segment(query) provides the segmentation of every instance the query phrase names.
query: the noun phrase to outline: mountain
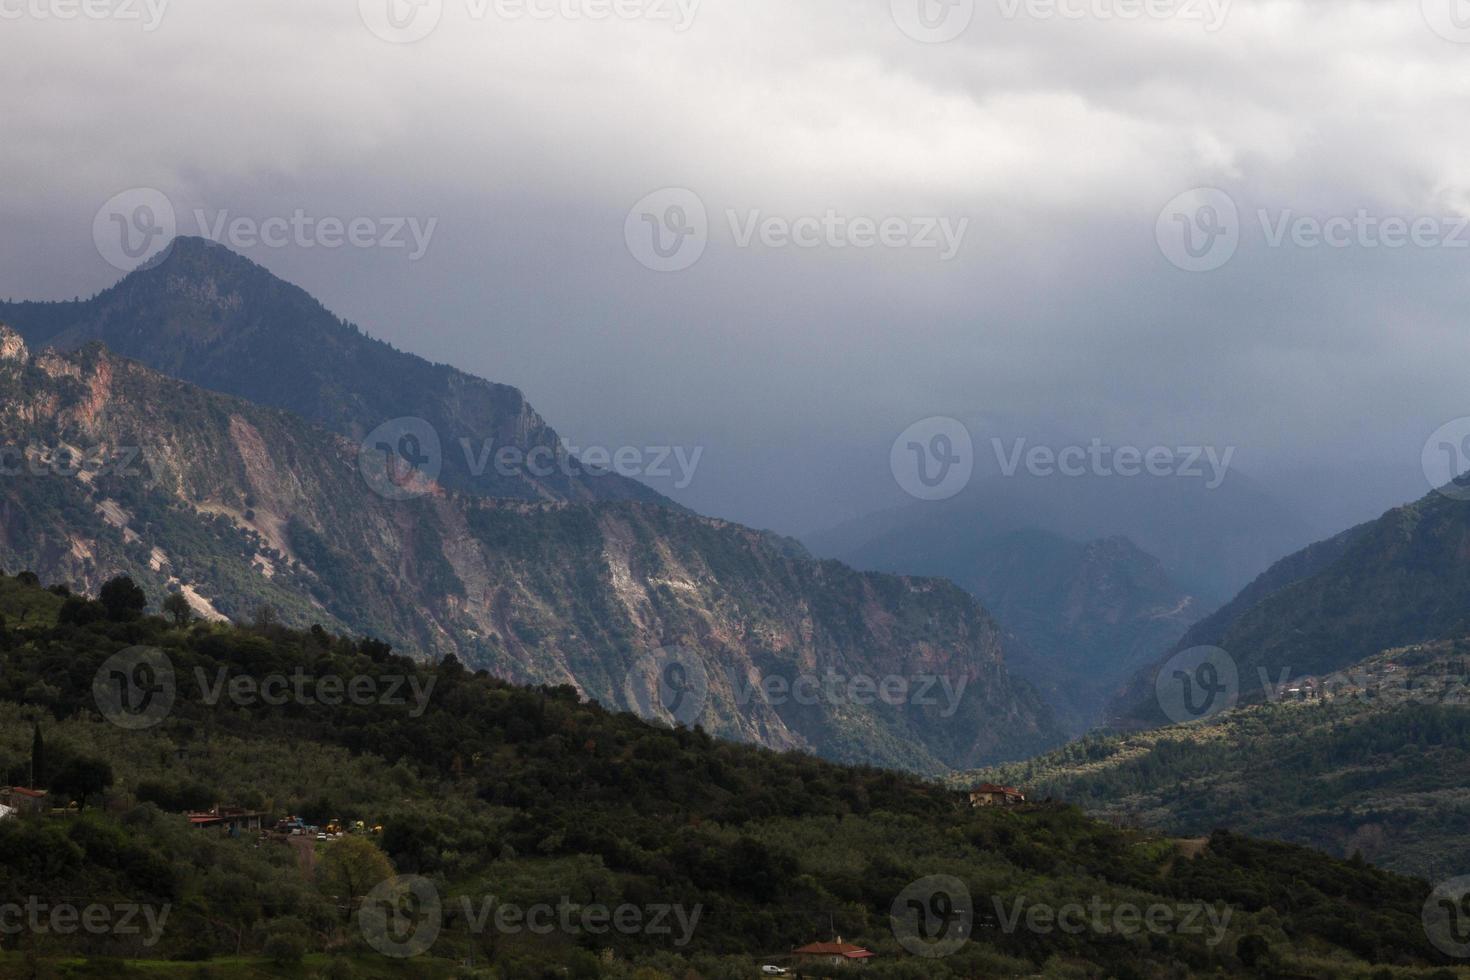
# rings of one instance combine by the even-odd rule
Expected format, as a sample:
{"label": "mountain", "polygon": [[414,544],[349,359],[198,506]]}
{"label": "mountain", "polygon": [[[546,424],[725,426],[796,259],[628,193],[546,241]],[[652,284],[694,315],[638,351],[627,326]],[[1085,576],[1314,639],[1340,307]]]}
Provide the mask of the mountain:
{"label": "mountain", "polygon": [[[1240,699],[1259,702],[1280,678],[1326,674],[1343,669],[1380,650],[1470,634],[1470,504],[1435,491],[1416,502],[1392,509],[1381,517],[1312,546],[1278,563],[1223,609],[1187,634],[1169,655],[1202,645],[1220,647],[1231,657],[1238,673]],[[1164,716],[1153,695],[1155,667],[1139,673],[1114,703],[1113,717],[1123,728],[1164,723]]]}
{"label": "mountain", "polygon": [[921,566],[926,573],[949,577],[976,597],[1019,641],[1008,660],[1012,671],[1035,685],[1069,731],[1078,735],[1101,720],[1104,708],[1119,684],[1152,661],[1198,618],[1198,603],[1172,582],[1158,561],[1121,537],[1081,543],[1033,529],[999,536],[974,549],[956,549],[957,554],[931,554],[932,563]]}
{"label": "mountain", "polygon": [[[841,937],[876,954],[859,972],[886,978],[1066,977],[1439,978],[1454,961],[1431,912],[1463,894],[1307,849],[1220,831],[1190,842],[1113,826],[1056,803],[975,809],[943,786],[891,771],[838,767],[799,753],[773,753],[608,712],[563,687],[517,688],[449,662],[432,666],[391,654],[380,644],[322,632],[142,618],[120,582],[100,602],[52,594],[20,577],[0,577],[0,770],[41,787],[60,813],[0,819],[0,894],[11,907],[0,976],[139,977],[571,978],[621,980],[725,980],[761,976],[763,964],[798,965],[803,976],[844,976],[849,969],[795,962],[794,947]],[[108,682],[147,691],[148,699],[112,697]],[[269,832],[291,815],[308,833]],[[264,829],[209,829],[259,819]]]}
{"label": "mountain", "polygon": [[1013,672],[1034,683],[1070,734],[1080,734],[1098,722],[1115,690],[1167,648],[1199,617],[1200,603],[1177,586],[1156,559],[1122,536],[1081,543],[1034,527],[987,536],[928,536],[915,540],[898,534],[851,556],[860,567],[949,578],[975,596],[1016,639],[1008,661]]}
{"label": "mountain", "polygon": [[[644,485],[619,474],[583,465],[560,449],[560,439],[518,391],[397,350],[338,318],[304,291],[221,245],[201,238],[181,237],[151,262],[89,300],[47,303],[0,303],[0,322],[8,323],[35,349],[49,346],[68,351],[98,340],[113,352],[199,386],[291,411],[357,441],[397,418],[423,418],[439,441],[440,484],[478,495],[536,500],[630,500],[673,504]],[[509,447],[516,453],[497,459],[496,452]]]}
{"label": "mountain", "polygon": [[[7,478],[0,481],[0,563],[91,590],[121,571],[135,578],[155,603],[177,589],[207,618],[250,619],[262,605],[282,623],[371,633],[412,654],[457,660],[519,682],[570,685],[582,695],[695,724],[717,734],[775,747],[811,749],[833,758],[933,770],[1036,751],[1058,740],[1052,720],[1030,686],[1007,675],[1001,631],[972,597],[945,581],[856,572],[837,563],[812,561],[794,542],[648,502],[531,502],[460,495],[401,467],[402,460],[331,433],[294,415],[171,379],[94,344],[69,353],[30,353],[18,335],[0,330],[0,441]],[[688,700],[661,697],[672,658],[690,683]],[[907,687],[876,696],[862,685],[891,679]]]}
{"label": "mountain", "polygon": [[1205,834],[1220,825],[1240,832],[1309,845],[1347,858],[1354,854],[1399,872],[1441,879],[1470,873],[1464,842],[1470,810],[1470,639],[1458,639],[1381,652],[1332,675],[1320,689],[1288,693],[1195,722],[1122,735],[1097,735],[1014,767],[970,775],[966,781],[1018,780],[1042,793],[1077,803],[1097,815],[1181,835]]}
{"label": "mountain", "polygon": [[1078,541],[1125,536],[1145,552],[1157,557],[1181,591],[1197,597],[1200,606],[1209,609],[1233,595],[1271,563],[1321,536],[1324,531],[1287,507],[1236,468],[1228,468],[1218,486],[1204,477],[1035,476],[1022,469],[1011,476],[976,477],[967,489],[947,501],[917,502],[864,517],[803,539],[814,553],[865,568],[918,570],[917,563],[938,550],[963,558],[962,549],[977,557],[983,544],[1005,534],[1034,529]]}

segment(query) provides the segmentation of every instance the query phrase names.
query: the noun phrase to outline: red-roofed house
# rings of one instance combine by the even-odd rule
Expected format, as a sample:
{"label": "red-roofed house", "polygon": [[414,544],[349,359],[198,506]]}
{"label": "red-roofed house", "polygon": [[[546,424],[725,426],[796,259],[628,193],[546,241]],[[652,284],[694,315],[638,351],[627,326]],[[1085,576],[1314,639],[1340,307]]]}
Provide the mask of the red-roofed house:
{"label": "red-roofed house", "polygon": [[47,791],[22,787],[6,787],[0,789],[0,803],[20,812],[27,813],[45,813],[49,808],[49,804]]}
{"label": "red-roofed house", "polygon": [[236,837],[241,831],[259,831],[262,827],[263,813],[251,811],[236,807],[225,807],[217,805],[209,811],[187,813],[188,818],[193,827],[219,830]]}
{"label": "red-roofed house", "polygon": [[1021,790],[1014,787],[1005,786],[989,783],[984,783],[971,790],[969,794],[970,803],[972,807],[993,806],[1008,806],[1020,804],[1025,802],[1025,797]]}
{"label": "red-roofed house", "polygon": [[835,942],[815,943],[795,949],[792,955],[800,961],[811,962],[824,962],[836,965],[863,965],[876,955],[867,949],[843,942],[840,936]]}

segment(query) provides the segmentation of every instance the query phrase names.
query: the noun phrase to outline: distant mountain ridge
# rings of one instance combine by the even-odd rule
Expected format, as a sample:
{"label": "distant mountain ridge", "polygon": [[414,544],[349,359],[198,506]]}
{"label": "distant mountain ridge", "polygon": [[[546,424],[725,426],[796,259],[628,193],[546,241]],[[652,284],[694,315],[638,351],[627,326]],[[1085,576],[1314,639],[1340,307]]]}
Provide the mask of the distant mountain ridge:
{"label": "distant mountain ridge", "polygon": [[977,477],[958,496],[939,502],[915,502],[849,521],[838,527],[803,538],[814,553],[866,568],[917,568],[917,562],[936,552],[952,554],[1000,536],[1033,528],[1079,542],[1124,536],[1158,561],[1180,590],[1195,597],[1207,609],[1231,597],[1277,559],[1323,536],[1323,532],[1235,468],[1213,490],[1206,480],[1181,477],[1036,476],[1021,471],[1012,476]]}
{"label": "distant mountain ridge", "polygon": [[[1285,672],[1296,678],[1338,671],[1382,650],[1470,634],[1470,503],[1433,491],[1420,500],[1392,509],[1376,520],[1348,530],[1281,560],[1217,613],[1194,627],[1164,658],[1194,646],[1209,645],[1225,649],[1237,666],[1241,700],[1251,702],[1265,698],[1260,672],[1275,680]],[[1118,727],[1150,727],[1167,721],[1152,694],[1157,664],[1141,671],[1116,699],[1110,713]]]}
{"label": "distant mountain ridge", "polygon": [[[619,474],[570,465],[528,465],[523,458],[535,448],[556,452],[561,439],[514,387],[488,381],[395,349],[334,315],[310,295],[222,245],[202,238],[181,237],[153,260],[94,297],[82,301],[0,303],[0,320],[18,331],[32,348],[74,349],[98,340],[113,352],[199,386],[290,411],[358,441],[391,420],[410,416],[428,421],[442,441],[442,485],[478,495],[533,500],[636,500],[677,506],[647,486]],[[485,465],[499,448],[516,447],[523,456],[515,465]]]}
{"label": "distant mountain ridge", "polygon": [[[385,638],[406,652],[458,660],[522,683],[567,684],[609,706],[631,707],[659,683],[654,651],[678,646],[708,674],[708,692],[696,721],[714,734],[779,748],[807,749],[832,758],[930,771],[1025,755],[1059,740],[1049,713],[1029,686],[1006,673],[1002,633],[977,602],[948,582],[856,572],[835,562],[817,562],[776,536],[643,501],[546,502],[477,498],[430,484],[409,499],[391,500],[368,487],[358,444],[295,416],[171,379],[93,343],[75,352],[31,354],[17,334],[0,328],[0,441],[9,478],[0,481],[0,563],[93,591],[112,574],[128,573],[159,603],[166,591],[182,591],[201,615],[248,621],[264,605],[289,626],[316,624]],[[962,697],[894,703],[868,698],[803,700],[745,696],[766,677],[946,678]]]}

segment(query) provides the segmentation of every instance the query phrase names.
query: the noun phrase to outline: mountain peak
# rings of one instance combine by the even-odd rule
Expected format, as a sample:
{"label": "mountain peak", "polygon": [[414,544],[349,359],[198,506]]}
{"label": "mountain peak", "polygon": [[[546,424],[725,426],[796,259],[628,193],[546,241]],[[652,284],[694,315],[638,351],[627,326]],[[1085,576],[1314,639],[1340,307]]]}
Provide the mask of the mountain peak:
{"label": "mountain peak", "polygon": [[[178,237],[156,258],[89,300],[67,303],[0,303],[0,319],[11,321],[30,346],[74,350],[98,341],[116,354],[196,385],[295,413],[356,441],[381,428],[406,422],[427,425],[438,438],[442,459],[441,486],[479,496],[537,500],[635,500],[672,506],[672,502],[632,478],[572,463],[555,432],[514,387],[485,380],[397,349],[366,334],[332,312],[303,289],[218,242],[200,237]],[[519,452],[515,464],[492,465],[492,451],[510,446]],[[554,461],[548,468],[532,465],[543,453]]]}
{"label": "mountain peak", "polygon": [[148,272],[164,267],[183,266],[192,269],[203,267],[219,271],[245,272],[258,270],[266,271],[256,263],[222,243],[199,236],[178,236],[166,247],[137,268],[131,275]]}

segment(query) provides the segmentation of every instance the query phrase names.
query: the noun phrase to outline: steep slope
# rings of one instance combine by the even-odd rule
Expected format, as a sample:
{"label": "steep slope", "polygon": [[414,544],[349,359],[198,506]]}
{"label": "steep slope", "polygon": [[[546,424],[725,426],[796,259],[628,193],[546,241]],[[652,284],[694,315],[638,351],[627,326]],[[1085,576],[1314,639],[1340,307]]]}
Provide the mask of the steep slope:
{"label": "steep slope", "polygon": [[1096,724],[1118,684],[1152,661],[1198,617],[1198,602],[1175,586],[1157,560],[1122,537],[1079,543],[1033,529],[993,539],[977,550],[968,564],[935,564],[931,573],[949,576],[982,602],[1001,624],[1021,639],[1009,661],[1012,671],[1035,684],[1070,732],[1077,735]]}
{"label": "steep slope", "polygon": [[1306,844],[1346,857],[1358,853],[1376,864],[1405,873],[1440,879],[1470,873],[1463,841],[1470,810],[1470,639],[1385,651],[1325,679],[1322,687],[1229,711],[1204,721],[1118,736],[1094,736],[1020,765],[970,776],[969,780],[1019,780],[1037,792],[1078,803],[1096,814],[1183,835],[1202,835],[1222,826],[1245,833]]}
{"label": "steep slope", "polygon": [[1079,734],[1099,722],[1113,693],[1139,669],[1152,662],[1198,618],[1199,602],[1177,586],[1155,559],[1121,536],[1082,543],[1034,527],[991,536],[925,538],[921,548],[903,540],[901,553],[862,552],[867,567],[889,572],[949,577],[976,597],[1018,641],[1009,659],[1012,670],[1036,685],[1070,733]]}
{"label": "steep slope", "polygon": [[[184,590],[202,613],[247,620],[263,604],[289,625],[321,624],[377,634],[404,650],[435,657],[449,655],[514,681],[569,684],[588,697],[702,725],[713,733],[783,748],[809,748],[831,757],[929,770],[1024,754],[1057,740],[1050,717],[1030,687],[1007,676],[999,630],[974,600],[948,582],[859,573],[833,562],[816,562],[770,535],[651,504],[532,503],[461,496],[395,470],[395,485],[412,492],[399,501],[369,488],[385,477],[385,458],[293,416],[176,381],[93,345],[73,353],[31,355],[15,335],[0,331],[0,440],[10,478],[0,481],[0,563],[91,589],[118,571],[135,576],[156,602],[170,589]],[[670,656],[701,684],[688,717],[657,695]],[[903,696],[876,697],[853,678],[898,678],[911,686]],[[821,681],[820,692],[788,689],[803,678]]]}
{"label": "steep slope", "polygon": [[[193,384],[291,411],[358,441],[391,419],[421,417],[435,429],[442,444],[442,485],[474,494],[527,499],[668,501],[644,485],[614,473],[527,455],[538,447],[554,452],[561,440],[514,387],[493,383],[397,350],[336,317],[305,292],[223,246],[200,238],[180,238],[155,260],[89,300],[57,303],[0,303],[0,320],[15,328],[35,350],[48,345],[70,350],[98,340],[116,353]],[[502,447],[515,447],[522,455],[491,464]]]}
{"label": "steep slope", "polygon": [[[1174,652],[1202,643],[1223,648],[1237,664],[1241,700],[1260,701],[1268,692],[1262,678],[1300,677],[1338,671],[1380,650],[1470,633],[1470,504],[1435,492],[1414,503],[1391,510],[1377,520],[1352,529],[1286,559],[1224,609],[1184,638]],[[1121,726],[1162,724],[1165,718],[1151,695],[1154,670],[1144,671],[1121,695],[1114,714]]]}

